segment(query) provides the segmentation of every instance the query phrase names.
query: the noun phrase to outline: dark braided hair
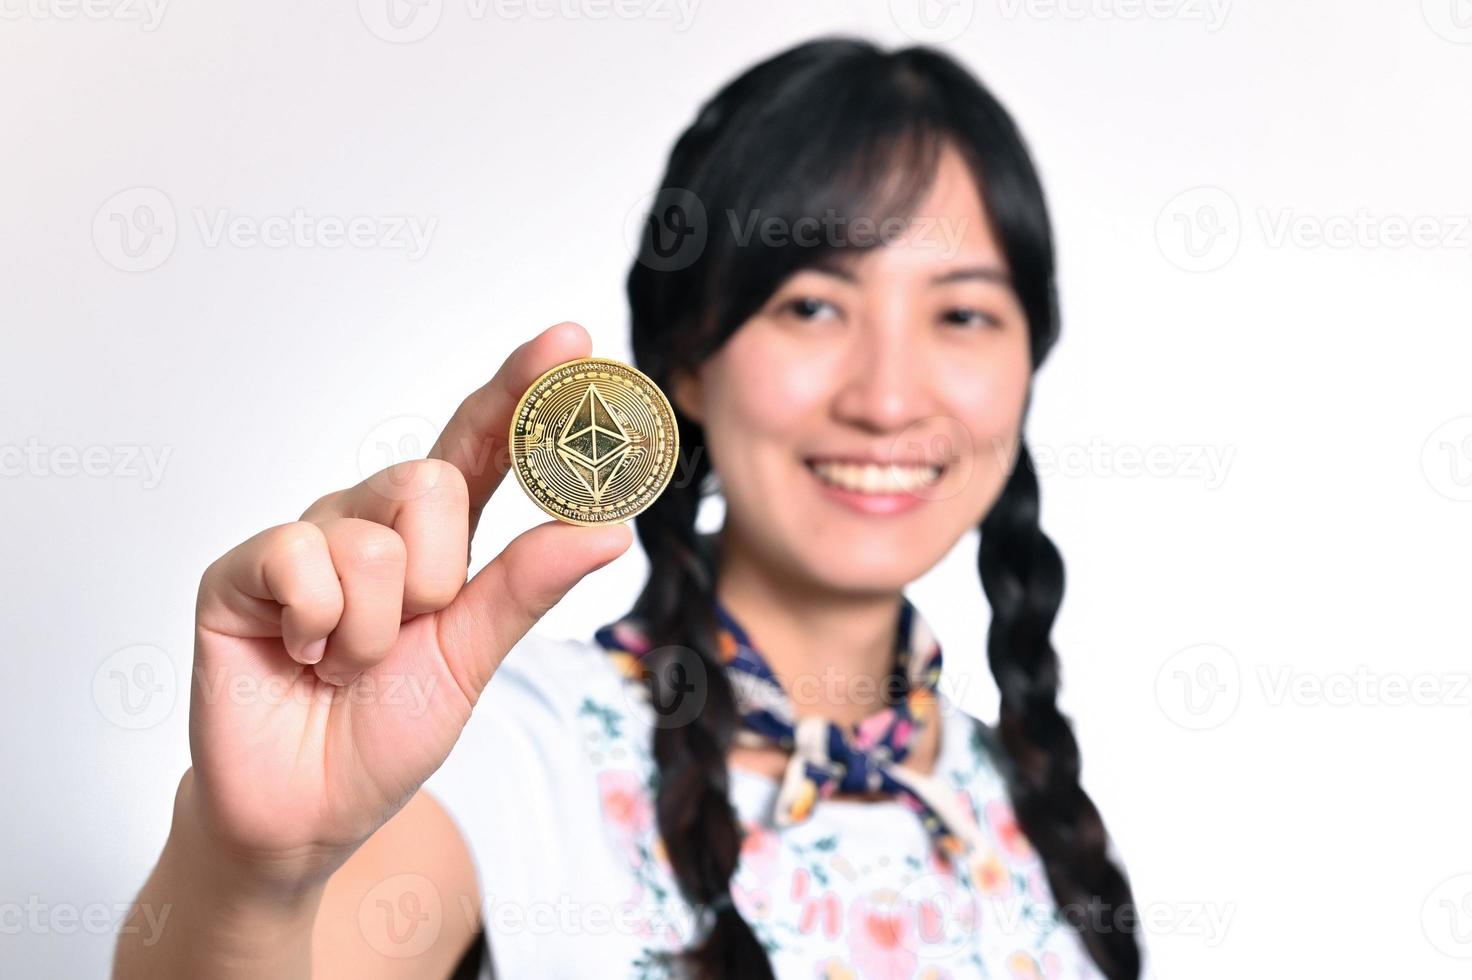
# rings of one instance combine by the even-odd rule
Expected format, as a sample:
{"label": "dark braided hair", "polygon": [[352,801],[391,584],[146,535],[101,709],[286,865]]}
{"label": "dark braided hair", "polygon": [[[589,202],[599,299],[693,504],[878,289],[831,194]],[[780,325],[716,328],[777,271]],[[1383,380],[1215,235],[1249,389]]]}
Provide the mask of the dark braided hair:
{"label": "dark braided hair", "polygon": [[[1059,332],[1051,231],[1042,188],[1024,142],[1007,112],[968,71],[938,51],[919,46],[887,53],[860,39],[825,39],[805,43],[762,62],[730,82],[702,107],[673,150],[627,280],[634,361],[663,388],[713,354],[792,273],[843,250],[860,250],[878,243],[769,241],[742,233],[750,216],[787,221],[817,215],[905,216],[923,198],[945,145],[958,149],[975,176],[1027,321],[1033,370],[1042,364]],[[741,846],[741,828],[729,797],[727,759],[739,723],[733,691],[714,649],[714,537],[697,532],[697,518],[714,470],[701,427],[677,408],[683,467],[670,487],[634,523],[652,567],[632,613],[643,620],[655,649],[648,679],[657,713],[653,749],[659,772],[657,823],[681,892],[707,919],[695,943],[681,954],[683,965],[700,978],[771,978],[768,954],[728,897]],[[987,642],[989,664],[1000,689],[1001,763],[1021,829],[1042,859],[1056,903],[1106,977],[1137,979],[1141,967],[1129,883],[1108,854],[1108,838],[1098,812],[1080,785],[1080,749],[1057,703],[1058,663],[1049,635],[1062,598],[1063,570],[1059,554],[1039,525],[1039,487],[1024,440],[1005,486],[980,526],[979,576],[994,613]]]}
{"label": "dark braided hair", "polygon": [[982,522],[979,564],[981,580],[993,612],[987,643],[989,664],[1000,691],[999,734],[1007,755],[1008,785],[1020,827],[1044,861],[1050,886],[1062,916],[1078,929],[1091,956],[1107,977],[1139,977],[1141,956],[1134,937],[1134,904],[1128,880],[1108,855],[1108,840],[1101,816],[1080,783],[1081,757],[1070,723],[1058,708],[1059,666],[1049,635],[1061,601],[1065,574],[1059,552],[1039,525],[1039,488],[1025,443],[1002,495]]}

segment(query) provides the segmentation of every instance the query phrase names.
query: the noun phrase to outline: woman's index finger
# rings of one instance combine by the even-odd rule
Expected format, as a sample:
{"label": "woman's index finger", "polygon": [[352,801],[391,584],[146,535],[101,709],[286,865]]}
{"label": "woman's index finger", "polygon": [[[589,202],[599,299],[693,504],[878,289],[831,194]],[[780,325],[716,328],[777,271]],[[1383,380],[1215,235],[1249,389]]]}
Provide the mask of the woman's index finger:
{"label": "woman's index finger", "polygon": [[447,461],[462,471],[468,485],[472,530],[480,512],[509,470],[510,456],[507,441],[512,414],[522,395],[534,380],[556,365],[591,354],[591,338],[583,326],[569,321],[552,326],[513,350],[490,381],[472,393],[462,402],[430,450],[428,457]]}

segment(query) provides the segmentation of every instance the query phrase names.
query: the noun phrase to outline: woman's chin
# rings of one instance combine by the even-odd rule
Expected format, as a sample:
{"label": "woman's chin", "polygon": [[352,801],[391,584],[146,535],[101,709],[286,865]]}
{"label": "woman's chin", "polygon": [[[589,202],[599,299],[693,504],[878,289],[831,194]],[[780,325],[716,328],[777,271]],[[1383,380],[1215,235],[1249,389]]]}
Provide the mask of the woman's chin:
{"label": "woman's chin", "polygon": [[810,556],[809,562],[814,579],[825,583],[835,591],[880,593],[900,591],[910,583],[924,574],[938,561],[938,557],[917,553],[913,542],[903,547],[885,547],[885,542],[870,540]]}

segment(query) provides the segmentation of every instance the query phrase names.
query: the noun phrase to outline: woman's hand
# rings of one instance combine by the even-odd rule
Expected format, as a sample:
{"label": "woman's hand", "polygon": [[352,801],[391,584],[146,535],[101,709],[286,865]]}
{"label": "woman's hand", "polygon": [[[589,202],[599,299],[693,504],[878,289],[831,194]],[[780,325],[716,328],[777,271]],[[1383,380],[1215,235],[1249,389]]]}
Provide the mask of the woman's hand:
{"label": "woman's hand", "polygon": [[199,588],[190,723],[193,768],[188,802],[202,838],[261,880],[296,888],[323,880],[408,800],[448,755],[481,692],[510,648],[584,575],[623,554],[633,539],[626,524],[591,529],[550,520],[520,535],[467,583],[468,545],[485,504],[509,470],[507,434],[515,405],[532,380],[556,364],[591,353],[584,328],[569,322],[550,328],[512,353],[490,382],[464,400],[427,458],[396,465],[317,501],[295,522],[266,529],[230,551],[207,568]]}

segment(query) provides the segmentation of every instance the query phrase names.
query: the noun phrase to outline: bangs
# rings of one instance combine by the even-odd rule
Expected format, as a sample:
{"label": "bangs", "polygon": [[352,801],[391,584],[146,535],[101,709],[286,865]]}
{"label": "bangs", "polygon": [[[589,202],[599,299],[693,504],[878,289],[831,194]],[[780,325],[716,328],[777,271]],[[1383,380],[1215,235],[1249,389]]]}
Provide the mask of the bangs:
{"label": "bangs", "polygon": [[841,268],[910,231],[916,220],[943,217],[918,214],[934,184],[943,155],[953,148],[965,162],[1028,319],[1033,362],[1038,365],[1057,334],[1051,234],[1042,190],[1021,136],[1007,113],[966,70],[940,53],[915,47],[887,55],[865,42],[835,40],[810,43],[776,56],[735,79],[704,105],[676,145],[659,194],[667,196],[649,215],[628,283],[635,323],[635,355],[659,376],[676,368],[691,369],[720,348],[794,273],[811,267]]}
{"label": "bangs", "polygon": [[787,277],[805,267],[845,265],[891,240],[909,224],[933,183],[948,135],[924,106],[923,89],[857,84],[830,78],[834,89],[820,98],[806,90],[802,99],[777,100],[747,126],[732,128],[731,158],[752,161],[732,182],[712,186],[714,200],[706,202],[710,227],[710,277],[727,281],[738,266],[761,270],[764,275],[745,284],[747,289],[769,294]]}

